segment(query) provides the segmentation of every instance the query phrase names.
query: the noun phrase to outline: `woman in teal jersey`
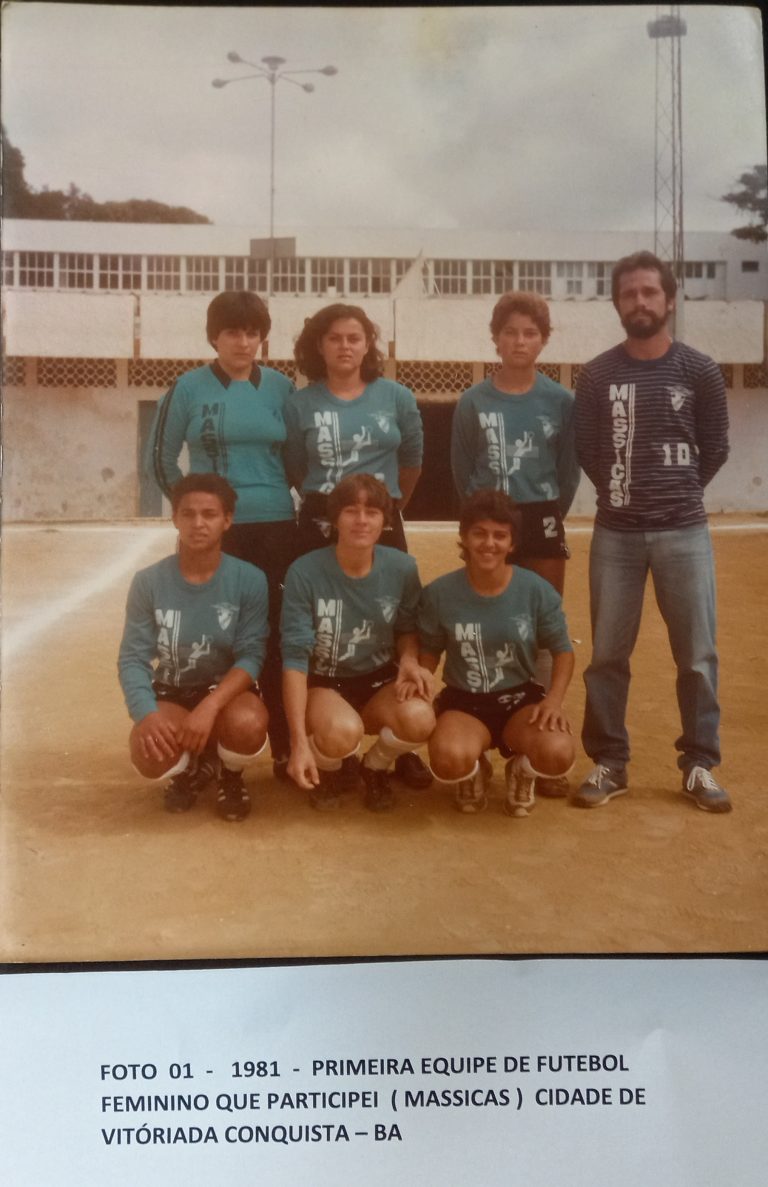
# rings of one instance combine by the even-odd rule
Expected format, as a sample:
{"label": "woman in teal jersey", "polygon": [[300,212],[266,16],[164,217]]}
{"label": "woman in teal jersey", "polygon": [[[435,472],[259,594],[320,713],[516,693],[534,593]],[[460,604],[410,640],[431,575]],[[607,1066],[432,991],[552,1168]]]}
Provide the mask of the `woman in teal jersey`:
{"label": "woman in teal jersey", "polygon": [[279,647],[280,602],[285,571],[296,555],[295,510],[282,459],[286,433],[282,407],[294,384],[285,375],[256,363],[257,355],[272,326],[266,304],[253,292],[235,291],[221,293],[208,305],[206,332],[217,357],[214,363],[183,374],[160,402],[150,438],[151,461],[155,480],[166,495],[181,476],[178,460],[184,445],[188,447],[190,472],[215,472],[228,479],[238,496],[235,519],[223,538],[223,550],[264,570],[269,586],[271,639],[262,677],[262,691],[270,713],[270,739],[276,774],[284,776],[287,763],[288,735],[281,700],[281,671]]}
{"label": "woman in teal jersey", "polygon": [[[493,746],[509,759],[505,770],[507,811],[514,816],[526,816],[533,806],[536,777],[563,778],[574,762],[574,743],[562,703],[575,664],[559,596],[550,583],[531,571],[510,563],[515,538],[516,508],[507,495],[496,491],[478,491],[465,502],[458,525],[464,567],[435,580],[424,589],[419,617],[420,663],[434,673],[443,652],[446,656],[444,675],[446,686],[434,703],[439,721],[429,741],[430,764],[437,779],[452,786],[459,811],[476,812],[487,806],[486,790],[493,770],[484,752]],[[545,648],[552,654],[552,678],[548,692],[533,680],[538,649]]]}
{"label": "woman in teal jersey", "polygon": [[337,543],[301,556],[288,571],[283,605],[282,630],[285,705],[291,734],[291,754],[287,770],[297,784],[310,792],[310,803],[320,810],[337,806],[341,789],[339,778],[343,760],[356,754],[364,733],[378,734],[377,741],[366,754],[361,767],[367,808],[377,812],[393,807],[393,794],[386,772],[392,762],[425,742],[436,723],[431,706],[432,676],[418,664],[416,622],[420,584],[414,559],[401,551],[381,547],[378,542],[393,507],[385,486],[368,474],[348,475],[329,495],[327,511],[337,535]]}
{"label": "woman in teal jersey", "polygon": [[231,522],[237,496],[229,483],[215,474],[190,474],[172,488],[173,522],[179,533],[178,552],[137,573],[129,590],[118,667],[121,684],[133,725],[130,740],[131,758],[140,775],[153,780],[169,780],[164,797],[168,812],[188,811],[205,785],[218,776],[217,810],[225,820],[240,821],[250,812],[250,800],[241,771],[257,757],[265,743],[268,717],[255,685],[262,668],[268,631],[266,578],[259,569],[222,553],[221,540]]}
{"label": "woman in teal jersey", "polygon": [[575,453],[572,393],[536,370],[536,361],[549,338],[551,327],[547,303],[533,292],[510,292],[503,295],[494,308],[489,328],[502,364],[496,373],[464,392],[456,407],[452,428],[451,461],[455,485],[462,500],[481,489],[497,489],[509,495],[518,505],[521,518],[515,557],[517,563],[538,573],[551,583],[562,597],[567,553],[563,522],[578,487],[580,472]]}
{"label": "woman in teal jersey", "polygon": [[[302,496],[298,535],[298,555],[329,544],[331,529],[327,507],[328,495],[347,474],[370,473],[384,483],[396,508],[382,535],[382,544],[408,552],[401,513],[413,492],[421,472],[424,439],[421,418],[413,393],[406,387],[382,376],[383,357],[377,347],[377,329],[361,308],[352,305],[336,304],[326,307],[307,320],[294,348],[298,370],[311,381],[308,386],[291,394],[286,403],[286,464],[290,477]],[[423,789],[431,784],[429,772],[416,754],[405,754],[396,761],[396,774],[412,788]],[[357,765],[351,762],[344,765],[344,777],[353,782],[357,777]]]}
{"label": "woman in teal jersey", "polygon": [[307,321],[295,344],[297,368],[311,381],[307,387],[293,393],[286,402],[287,445],[286,467],[303,500],[299,517],[299,554],[328,544],[331,532],[326,507],[328,494],[349,473],[369,473],[383,481],[397,509],[392,526],[386,529],[382,543],[407,551],[401,513],[414,490],[421,471],[423,444],[421,417],[411,390],[382,376],[383,358],[377,347],[377,329],[361,308],[339,303],[322,309]]}

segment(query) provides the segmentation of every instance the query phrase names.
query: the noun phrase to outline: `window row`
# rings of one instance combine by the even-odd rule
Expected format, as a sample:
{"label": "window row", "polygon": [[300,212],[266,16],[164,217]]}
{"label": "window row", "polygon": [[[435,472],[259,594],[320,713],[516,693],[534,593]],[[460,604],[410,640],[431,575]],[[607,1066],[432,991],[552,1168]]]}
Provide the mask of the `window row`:
{"label": "window row", "polygon": [[[209,293],[243,288],[262,293],[358,296],[392,293],[412,264],[412,260],[399,258],[278,257],[273,260],[243,256],[192,256],[11,251],[3,252],[3,283],[10,287],[119,291],[194,292]],[[422,291],[430,295],[499,295],[512,289],[535,292],[546,297],[609,297],[612,262],[588,261],[434,259],[421,262]],[[724,280],[725,264],[712,261],[685,261],[685,278],[693,280]],[[756,261],[742,261],[742,271],[758,269]]]}

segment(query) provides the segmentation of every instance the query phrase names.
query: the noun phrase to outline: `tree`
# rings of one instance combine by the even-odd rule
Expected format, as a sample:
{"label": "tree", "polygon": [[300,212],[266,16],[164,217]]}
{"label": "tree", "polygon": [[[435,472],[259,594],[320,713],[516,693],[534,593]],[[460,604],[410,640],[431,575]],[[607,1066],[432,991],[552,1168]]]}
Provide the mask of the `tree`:
{"label": "tree", "polygon": [[768,165],[756,165],[753,169],[742,174],[738,179],[738,183],[742,188],[723,195],[722,200],[732,203],[738,209],[753,216],[753,220],[749,224],[734,229],[731,233],[736,237],[754,242],[764,242],[768,237]]}
{"label": "tree", "polygon": [[3,184],[3,213],[6,218],[151,223],[211,223],[208,217],[183,206],[173,206],[147,199],[134,199],[99,203],[72,182],[67,191],[51,190],[46,186],[38,191],[28,185],[24,176],[25,161],[22,152],[10,143],[3,128],[2,132],[3,146],[2,180]]}

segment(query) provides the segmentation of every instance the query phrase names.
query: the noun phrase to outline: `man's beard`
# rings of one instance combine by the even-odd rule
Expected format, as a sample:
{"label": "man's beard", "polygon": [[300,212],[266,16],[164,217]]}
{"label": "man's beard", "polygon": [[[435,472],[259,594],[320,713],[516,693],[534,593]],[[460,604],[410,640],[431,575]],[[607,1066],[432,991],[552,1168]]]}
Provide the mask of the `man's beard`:
{"label": "man's beard", "polygon": [[634,322],[630,317],[621,318],[621,323],[629,338],[633,338],[643,340],[651,338],[664,328],[668,320],[669,314],[660,317],[649,312],[643,315],[641,321]]}

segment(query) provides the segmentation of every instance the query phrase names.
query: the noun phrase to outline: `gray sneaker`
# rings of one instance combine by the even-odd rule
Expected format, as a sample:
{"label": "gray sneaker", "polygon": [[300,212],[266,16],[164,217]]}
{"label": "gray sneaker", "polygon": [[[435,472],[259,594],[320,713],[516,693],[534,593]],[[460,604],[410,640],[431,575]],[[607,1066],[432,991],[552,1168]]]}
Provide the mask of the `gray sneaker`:
{"label": "gray sneaker", "polygon": [[487,791],[493,775],[492,765],[483,753],[479,759],[478,769],[474,775],[457,782],[455,789],[455,806],[460,812],[468,814],[476,814],[486,809],[488,804]]}
{"label": "gray sneaker", "polygon": [[536,776],[527,774],[522,768],[522,756],[518,755],[510,759],[505,766],[506,797],[505,808],[507,814],[517,818],[526,817],[535,805],[535,790]]}
{"label": "gray sneaker", "polygon": [[569,803],[573,806],[585,808],[591,808],[603,805],[611,799],[628,791],[626,766],[617,768],[598,763],[577,790],[572,793],[569,798]]}
{"label": "gray sneaker", "polygon": [[694,800],[697,806],[706,811],[720,813],[731,812],[732,806],[728,793],[714,778],[709,769],[696,765],[683,774],[683,782],[682,786],[683,794]]}

